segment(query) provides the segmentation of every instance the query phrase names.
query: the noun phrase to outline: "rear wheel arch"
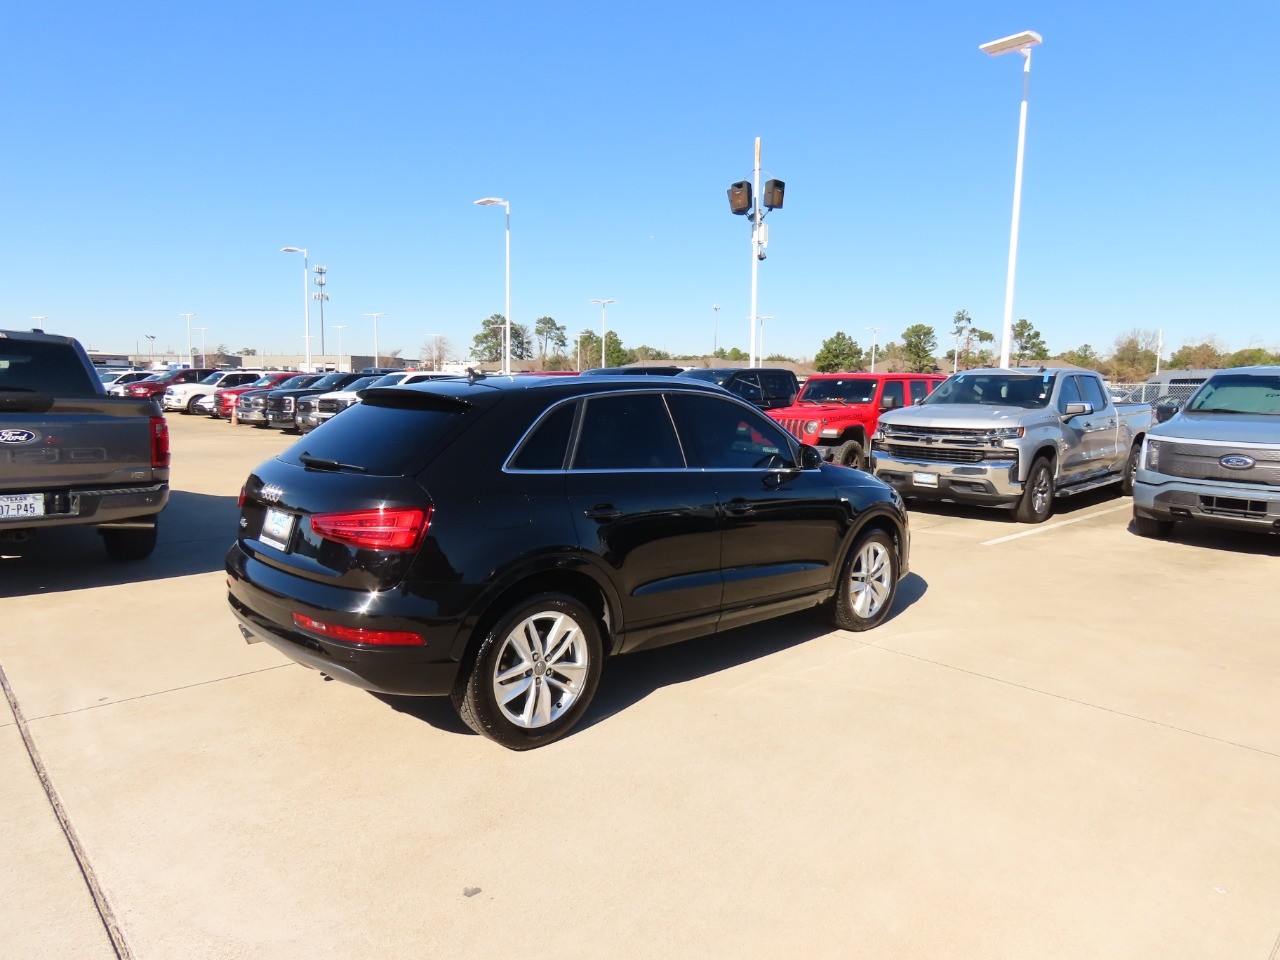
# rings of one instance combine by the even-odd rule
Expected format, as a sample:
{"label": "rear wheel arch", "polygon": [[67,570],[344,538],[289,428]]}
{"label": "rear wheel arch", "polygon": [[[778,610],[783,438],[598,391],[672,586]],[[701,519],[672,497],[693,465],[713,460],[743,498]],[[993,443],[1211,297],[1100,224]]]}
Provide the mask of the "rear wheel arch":
{"label": "rear wheel arch", "polygon": [[476,617],[467,618],[454,645],[454,656],[464,660],[471,655],[495,622],[511,607],[526,598],[545,593],[561,593],[577,599],[595,616],[601,635],[606,657],[616,650],[616,627],[620,621],[616,598],[609,597],[606,590],[594,577],[579,566],[536,569],[512,576],[495,592],[485,598]]}

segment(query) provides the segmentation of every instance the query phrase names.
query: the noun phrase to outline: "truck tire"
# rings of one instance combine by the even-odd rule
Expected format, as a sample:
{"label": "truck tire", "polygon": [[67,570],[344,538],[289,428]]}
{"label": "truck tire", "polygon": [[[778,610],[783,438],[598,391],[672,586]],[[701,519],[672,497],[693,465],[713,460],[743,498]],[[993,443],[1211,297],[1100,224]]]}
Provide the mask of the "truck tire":
{"label": "truck tire", "polygon": [[1128,497],[1133,495],[1134,483],[1141,451],[1141,441],[1134,444],[1130,452],[1123,475],[1121,489],[1122,496]]}
{"label": "truck tire", "polygon": [[1023,494],[1015,509],[1015,517],[1018,522],[1033,524],[1044,522],[1052,515],[1054,502],[1054,485],[1053,472],[1048,457],[1040,456],[1035,459],[1028,474]]}
{"label": "truck tire", "polygon": [[201,398],[202,400],[202,395],[195,395],[190,398],[185,406],[183,413],[187,415],[191,415],[196,413],[196,405]]}
{"label": "truck tire", "polygon": [[833,457],[833,463],[854,467],[866,471],[866,456],[864,444],[857,440],[849,440],[840,446]]}
{"label": "truck tire", "polygon": [[1136,534],[1143,537],[1157,539],[1166,539],[1172,531],[1173,521],[1141,516],[1135,512],[1133,519],[1133,529]]}
{"label": "truck tire", "polygon": [[99,531],[103,539],[106,552],[111,559],[121,561],[136,561],[145,559],[150,556],[156,545],[158,526],[158,520],[143,528],[123,529],[103,529]]}

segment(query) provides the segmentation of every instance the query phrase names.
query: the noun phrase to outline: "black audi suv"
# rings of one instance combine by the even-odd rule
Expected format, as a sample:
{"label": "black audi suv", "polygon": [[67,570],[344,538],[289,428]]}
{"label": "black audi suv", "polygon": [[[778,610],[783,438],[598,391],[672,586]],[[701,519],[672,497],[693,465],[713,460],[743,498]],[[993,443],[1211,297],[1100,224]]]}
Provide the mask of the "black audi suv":
{"label": "black audi suv", "polygon": [[604,659],[821,605],[842,629],[866,630],[883,621],[909,564],[909,528],[900,496],[864,472],[827,463],[755,408],[715,386],[681,378],[474,377],[364,390],[362,402],[254,470],[242,489],[239,538],[227,556],[229,602],[247,640],[261,640],[326,675],[379,693],[450,696],[464,722],[513,750],[537,746],[561,737],[579,720],[595,692]]}

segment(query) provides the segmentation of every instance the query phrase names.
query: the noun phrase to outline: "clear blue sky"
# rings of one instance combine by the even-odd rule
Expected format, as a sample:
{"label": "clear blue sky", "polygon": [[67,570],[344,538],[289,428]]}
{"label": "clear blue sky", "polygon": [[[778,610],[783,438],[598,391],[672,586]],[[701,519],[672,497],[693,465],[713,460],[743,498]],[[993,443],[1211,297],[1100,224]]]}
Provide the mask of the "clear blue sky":
{"label": "clear blue sky", "polygon": [[727,210],[727,184],[750,176],[753,137],[763,136],[765,174],[787,181],[786,208],[771,215],[770,250],[759,276],[766,351],[811,356],[836,329],[868,344],[867,326],[882,326],[881,343],[917,321],[935,325],[944,350],[953,312],[967,308],[978,326],[998,331],[1003,302],[1022,60],[981,55],[978,43],[1030,28],[1045,36],[1034,55],[1015,317],[1030,318],[1055,352],[1088,342],[1105,351],[1121,330],[1162,327],[1168,348],[1214,333],[1231,350],[1254,344],[1280,350],[1280,75],[1273,64],[1280,8],[1273,0],[1208,4],[1130,3],[674,4],[382,3],[45,3],[10,6],[0,38],[3,117],[0,327],[29,328],[31,316],[100,350],[128,351],[148,333],[182,352],[188,310],[214,346],[302,353],[302,258],[277,252],[284,245],[306,246],[329,273],[326,325],[343,324],[346,352],[372,351],[368,312],[381,311],[380,344],[414,358],[428,334],[443,334],[464,350],[486,316],[503,309],[502,209],[472,206],[491,194],[512,200],[513,320],[527,324],[548,314],[575,331],[600,326],[591,298],[617,298],[608,318],[626,345],[709,352],[715,303],[720,303],[719,345],[747,347],[749,227]]}

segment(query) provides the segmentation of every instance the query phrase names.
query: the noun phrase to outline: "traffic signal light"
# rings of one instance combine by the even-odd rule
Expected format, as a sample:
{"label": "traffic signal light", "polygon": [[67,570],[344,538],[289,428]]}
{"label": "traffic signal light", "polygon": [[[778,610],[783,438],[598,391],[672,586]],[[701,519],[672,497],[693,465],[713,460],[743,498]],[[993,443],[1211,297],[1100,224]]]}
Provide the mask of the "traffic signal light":
{"label": "traffic signal light", "polygon": [[746,180],[733,183],[727,191],[732,213],[736,215],[745,215],[750,212],[752,205],[752,184]]}
{"label": "traffic signal light", "polygon": [[767,181],[764,187],[763,199],[763,203],[766,208],[771,210],[783,207],[785,188],[785,182],[778,179],[772,179]]}

